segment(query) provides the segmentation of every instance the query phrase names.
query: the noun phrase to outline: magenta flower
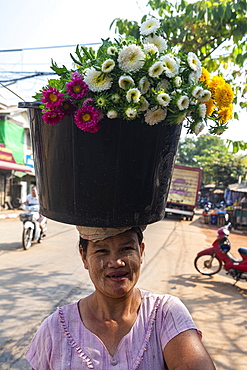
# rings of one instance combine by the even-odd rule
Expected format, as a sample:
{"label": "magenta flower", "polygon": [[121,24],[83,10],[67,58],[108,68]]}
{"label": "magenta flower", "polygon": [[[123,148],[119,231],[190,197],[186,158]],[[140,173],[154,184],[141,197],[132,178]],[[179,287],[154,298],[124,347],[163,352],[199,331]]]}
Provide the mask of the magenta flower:
{"label": "magenta flower", "polygon": [[87,94],[88,94],[89,90],[88,87],[81,77],[75,77],[77,78],[73,78],[71,82],[67,83],[66,88],[67,93],[74,99],[80,99]]}
{"label": "magenta flower", "polygon": [[50,110],[52,111],[47,111],[44,113],[43,113],[42,117],[45,123],[52,125],[54,125],[56,124],[64,118],[65,114],[60,110]]}
{"label": "magenta flower", "polygon": [[68,116],[73,115],[76,109],[75,105],[73,103],[70,99],[66,99],[68,100],[64,100],[61,105],[61,109],[65,116]]}
{"label": "magenta flower", "polygon": [[82,76],[79,72],[75,71],[77,72],[73,72],[72,75],[72,79],[77,78],[81,78],[82,80]]}
{"label": "magenta flower", "polygon": [[43,96],[42,101],[42,103],[46,103],[46,107],[49,109],[53,109],[60,106],[62,102],[63,98],[64,95],[57,90],[56,88],[52,88],[51,86],[46,87],[48,88],[43,89],[42,96]]}
{"label": "magenta flower", "polygon": [[75,122],[78,128],[84,131],[86,131],[91,133],[96,132],[100,129],[100,125],[98,123],[99,119],[98,110],[93,107],[89,105],[85,106],[83,106],[78,109],[74,116]]}
{"label": "magenta flower", "polygon": [[89,105],[93,105],[94,103],[94,99],[90,98],[89,98],[85,99],[85,101],[83,102],[83,106]]}

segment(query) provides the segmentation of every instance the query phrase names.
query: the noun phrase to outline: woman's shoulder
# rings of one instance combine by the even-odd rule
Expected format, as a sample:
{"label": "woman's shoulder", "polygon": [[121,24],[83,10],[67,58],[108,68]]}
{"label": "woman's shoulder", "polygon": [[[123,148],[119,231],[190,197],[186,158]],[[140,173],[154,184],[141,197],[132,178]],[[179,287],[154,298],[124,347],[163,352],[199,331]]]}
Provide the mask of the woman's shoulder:
{"label": "woman's shoulder", "polygon": [[140,289],[142,300],[145,302],[156,302],[158,301],[164,304],[169,302],[170,304],[174,304],[181,301],[176,297],[169,294],[160,294],[153,292],[141,289]]}
{"label": "woman's shoulder", "polygon": [[61,320],[65,319],[66,317],[66,322],[68,318],[75,318],[76,316],[75,314],[78,310],[78,302],[75,302],[70,304],[58,307],[57,308],[54,312],[47,317],[46,317],[41,326],[42,327],[53,327],[60,326]]}

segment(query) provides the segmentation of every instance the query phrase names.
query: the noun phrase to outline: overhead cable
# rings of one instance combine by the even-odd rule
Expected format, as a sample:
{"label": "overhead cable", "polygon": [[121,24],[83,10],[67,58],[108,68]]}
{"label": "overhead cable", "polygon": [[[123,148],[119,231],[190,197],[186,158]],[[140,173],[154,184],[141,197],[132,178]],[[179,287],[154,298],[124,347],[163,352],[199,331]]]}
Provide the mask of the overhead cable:
{"label": "overhead cable", "polygon": [[[72,47],[76,47],[77,45],[62,45],[60,46],[56,46],[38,47],[28,48],[12,49],[0,50],[0,52],[20,52],[28,50],[37,50],[44,49],[61,48]],[[101,43],[88,43],[86,44],[78,44],[81,46],[99,45]]]}

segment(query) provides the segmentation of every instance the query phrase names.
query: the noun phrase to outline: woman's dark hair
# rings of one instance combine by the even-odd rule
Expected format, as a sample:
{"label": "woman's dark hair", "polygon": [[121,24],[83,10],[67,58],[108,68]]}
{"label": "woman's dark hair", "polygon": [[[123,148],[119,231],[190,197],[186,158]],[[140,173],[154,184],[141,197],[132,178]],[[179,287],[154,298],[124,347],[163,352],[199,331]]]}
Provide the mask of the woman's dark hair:
{"label": "woman's dark hair", "polygon": [[[140,247],[143,240],[143,234],[142,230],[138,227],[133,227],[129,230],[126,231],[132,231],[136,232],[138,239],[138,240]],[[79,237],[79,248],[83,249],[83,251],[86,255],[87,252],[88,242],[88,240],[84,239],[81,237]]]}

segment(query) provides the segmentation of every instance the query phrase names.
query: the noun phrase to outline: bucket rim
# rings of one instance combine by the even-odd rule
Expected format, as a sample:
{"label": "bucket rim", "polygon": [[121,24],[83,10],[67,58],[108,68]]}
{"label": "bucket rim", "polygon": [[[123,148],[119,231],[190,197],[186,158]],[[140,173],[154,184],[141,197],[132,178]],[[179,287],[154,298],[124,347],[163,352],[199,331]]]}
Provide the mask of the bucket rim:
{"label": "bucket rim", "polygon": [[18,104],[18,108],[40,108],[40,102],[34,101],[36,102],[19,102]]}

